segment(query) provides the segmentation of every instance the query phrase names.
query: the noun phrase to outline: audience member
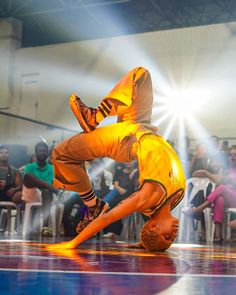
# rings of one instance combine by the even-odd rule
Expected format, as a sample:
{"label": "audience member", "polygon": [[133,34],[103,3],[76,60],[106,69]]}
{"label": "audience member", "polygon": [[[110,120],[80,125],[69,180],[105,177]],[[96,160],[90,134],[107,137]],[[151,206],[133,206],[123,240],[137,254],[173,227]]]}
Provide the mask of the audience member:
{"label": "audience member", "polygon": [[21,172],[22,178],[23,178],[25,166],[29,163],[32,163],[37,161],[36,156],[34,153],[30,156],[30,158],[27,164],[24,165],[19,168],[20,174]]}
{"label": "audience member", "polygon": [[69,237],[74,237],[77,235],[76,230],[77,225],[80,221],[82,219],[84,210],[85,210],[85,206],[81,198],[78,193],[70,193],[68,197],[64,200],[64,209],[62,221],[64,228],[64,236]]}
{"label": "audience member", "polygon": [[211,168],[212,173],[216,174],[220,173],[228,168],[228,154],[225,153],[220,150],[219,142],[219,138],[215,135],[212,135],[209,139],[208,152],[209,164],[208,164]]}
{"label": "audience member", "polygon": [[228,140],[224,140],[222,143],[221,148],[220,147],[221,152],[228,154],[229,150],[229,141]]}
{"label": "audience member", "polygon": [[[189,170],[189,176],[192,177],[205,177],[205,174],[200,176],[199,171],[207,171],[211,172],[209,167],[208,166],[209,162],[208,160],[208,156],[206,152],[206,148],[204,143],[200,143],[196,146],[196,150],[190,163]],[[203,190],[199,190],[192,200],[190,204],[191,206],[196,207],[203,203],[205,200],[205,198]],[[191,216],[195,219],[199,220],[201,223],[201,227],[202,229],[200,238],[201,240],[205,240],[205,221],[204,214],[203,212],[199,214]],[[212,188],[211,184],[207,189],[207,195],[211,192]],[[190,182],[187,192],[191,192],[192,187]]]}
{"label": "audience member", "polygon": [[[111,172],[105,167],[104,159],[99,158],[89,162],[85,163],[87,172],[88,171],[94,190],[99,198],[104,198],[105,195],[109,193],[112,188],[113,190],[113,176]],[[76,234],[76,227],[82,218],[86,211],[86,207],[82,201],[82,200],[78,193],[71,193],[64,202],[64,210],[62,222],[64,227],[64,235],[68,237],[74,237]]]}
{"label": "audience member", "polygon": [[43,222],[43,230],[42,234],[46,236],[51,234],[51,230],[48,226],[51,207],[53,197],[53,193],[55,190],[52,184],[54,176],[53,170],[53,166],[47,162],[47,160],[49,153],[49,149],[47,144],[43,142],[38,142],[35,147],[36,162],[30,163],[25,166],[24,171],[24,177],[23,184],[24,182],[23,191],[23,200],[26,202],[39,202],[41,197],[42,202]]}
{"label": "audience member", "polygon": [[110,208],[114,207],[121,201],[129,195],[134,191],[134,184],[130,178],[130,174],[134,169],[136,162],[137,161],[133,161],[129,163],[117,163],[114,174],[113,183],[114,188],[105,196],[104,200],[109,204]]}
{"label": "audience member", "polygon": [[190,162],[189,169],[189,171],[190,177],[194,176],[194,172],[201,169],[207,170],[208,168],[208,158],[206,152],[205,144],[204,143],[200,143],[196,146],[196,150]]}
{"label": "audience member", "polygon": [[[113,182],[114,188],[105,196],[104,201],[108,203],[110,207],[110,209],[114,208],[116,205],[126,198],[134,191],[135,184],[134,180],[134,176],[132,180],[130,176],[130,174],[134,169],[137,161],[133,161],[129,163],[117,163],[116,166],[114,174],[114,180]],[[121,234],[122,228],[122,220],[118,220],[117,222],[113,223],[103,230],[104,234],[103,233],[103,237],[108,238],[110,238],[114,236],[114,234],[119,236]]]}
{"label": "audience member", "polygon": [[[232,147],[230,150],[230,167],[227,172],[219,174],[220,175],[213,174],[207,171],[206,173],[207,177],[216,183],[217,185],[216,189],[211,193],[209,195],[204,203],[195,208],[191,208],[185,213],[190,214],[200,214],[205,208],[209,207],[213,207],[213,220],[215,224],[215,241],[222,241],[222,232],[221,234],[222,227],[222,223],[224,211],[224,207],[236,207],[236,147]],[[234,222],[230,222],[229,226],[233,227]]]}
{"label": "audience member", "polygon": [[94,191],[99,198],[103,199],[113,188],[113,175],[107,168],[106,170],[106,165],[104,164],[104,160],[105,159],[99,158],[89,162],[86,162],[87,167],[86,168],[90,177],[90,179],[92,183]]}
{"label": "audience member", "polygon": [[22,202],[22,183],[19,170],[13,166],[9,164],[9,150],[7,146],[5,145],[1,145],[0,148],[0,201],[4,201],[13,202],[17,204],[21,204]]}

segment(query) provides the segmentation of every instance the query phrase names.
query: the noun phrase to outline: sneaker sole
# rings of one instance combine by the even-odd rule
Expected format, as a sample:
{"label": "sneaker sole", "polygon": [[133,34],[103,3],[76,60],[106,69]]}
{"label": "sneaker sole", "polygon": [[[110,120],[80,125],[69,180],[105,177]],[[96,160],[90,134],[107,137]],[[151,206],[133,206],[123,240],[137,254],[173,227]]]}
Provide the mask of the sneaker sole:
{"label": "sneaker sole", "polygon": [[92,132],[90,131],[94,130],[94,128],[92,129],[89,127],[84,119],[82,114],[77,106],[76,98],[71,98],[70,100],[70,104],[72,111],[77,119],[79,123],[83,130],[87,133]]}

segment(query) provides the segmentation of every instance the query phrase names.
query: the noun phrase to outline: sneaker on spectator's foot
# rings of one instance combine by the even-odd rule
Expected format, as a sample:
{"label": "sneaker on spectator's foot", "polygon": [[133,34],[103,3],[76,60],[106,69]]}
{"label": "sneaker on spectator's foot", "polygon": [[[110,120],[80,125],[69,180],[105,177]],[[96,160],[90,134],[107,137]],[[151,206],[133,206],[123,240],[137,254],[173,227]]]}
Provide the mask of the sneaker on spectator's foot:
{"label": "sneaker on spectator's foot", "polygon": [[73,112],[83,130],[88,133],[95,129],[96,128],[98,124],[96,121],[96,114],[98,111],[99,110],[89,107],[87,107],[76,94],[72,94],[70,98],[70,105]]}
{"label": "sneaker on spectator's foot", "polygon": [[42,236],[45,237],[52,237],[52,229],[47,227],[43,227],[42,232]]}
{"label": "sneaker on spectator's foot", "polygon": [[104,213],[109,210],[109,204],[98,198],[97,197],[96,205],[92,207],[88,207],[87,209],[87,213],[86,210],[83,215],[84,215],[82,219],[77,226],[76,231],[79,234],[91,221]]}
{"label": "sneaker on spectator's foot", "polygon": [[119,235],[115,235],[117,234],[110,232],[108,232],[104,234],[103,233],[102,238],[112,239],[116,239],[118,236]]}

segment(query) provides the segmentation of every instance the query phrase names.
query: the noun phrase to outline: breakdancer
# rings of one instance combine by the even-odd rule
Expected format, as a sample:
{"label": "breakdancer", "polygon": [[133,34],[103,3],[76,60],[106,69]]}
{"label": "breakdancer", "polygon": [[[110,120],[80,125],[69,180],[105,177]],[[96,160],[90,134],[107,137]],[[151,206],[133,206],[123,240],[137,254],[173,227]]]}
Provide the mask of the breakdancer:
{"label": "breakdancer", "polygon": [[[75,93],[70,96],[70,103],[72,110],[84,132],[74,136],[58,144],[53,151],[53,162],[55,175],[54,186],[64,189],[78,192],[88,209],[88,213],[78,225],[77,230],[78,234],[73,240],[48,246],[49,249],[70,249],[74,248],[110,224],[135,212],[141,212],[150,218],[143,226],[140,236],[141,240],[138,246],[154,251],[163,251],[170,247],[178,233],[178,220],[171,215],[171,210],[182,200],[185,189],[185,178],[179,158],[173,149],[157,132],[157,128],[151,125],[151,116],[153,100],[152,84],[149,72],[144,67],[136,67],[123,77],[107,96],[103,98],[98,108],[87,107]],[[92,160],[98,157],[109,157],[119,162],[127,162],[137,159],[139,167],[139,189],[115,207],[109,211],[109,205],[95,195],[85,169],[84,162]],[[117,123],[97,128],[100,123],[106,116],[118,116]]]}

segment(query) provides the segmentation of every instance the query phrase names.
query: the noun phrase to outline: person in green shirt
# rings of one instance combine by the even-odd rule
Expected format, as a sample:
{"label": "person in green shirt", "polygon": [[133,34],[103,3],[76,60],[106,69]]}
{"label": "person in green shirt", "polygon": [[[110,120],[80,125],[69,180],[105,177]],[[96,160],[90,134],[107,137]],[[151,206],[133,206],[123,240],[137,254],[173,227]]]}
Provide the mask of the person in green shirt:
{"label": "person in green shirt", "polygon": [[[49,155],[49,149],[48,145],[44,142],[38,142],[35,147],[36,162],[31,163],[27,164],[24,168],[24,176],[23,180],[24,186],[26,191],[30,189],[38,189],[41,191],[42,201],[43,223],[43,230],[42,235],[51,235],[51,231],[48,227],[48,222],[50,214],[51,206],[53,197],[52,193],[56,190],[52,185],[53,180],[54,176],[53,166],[46,161]],[[25,196],[22,196],[26,202],[31,200],[27,200]]]}

